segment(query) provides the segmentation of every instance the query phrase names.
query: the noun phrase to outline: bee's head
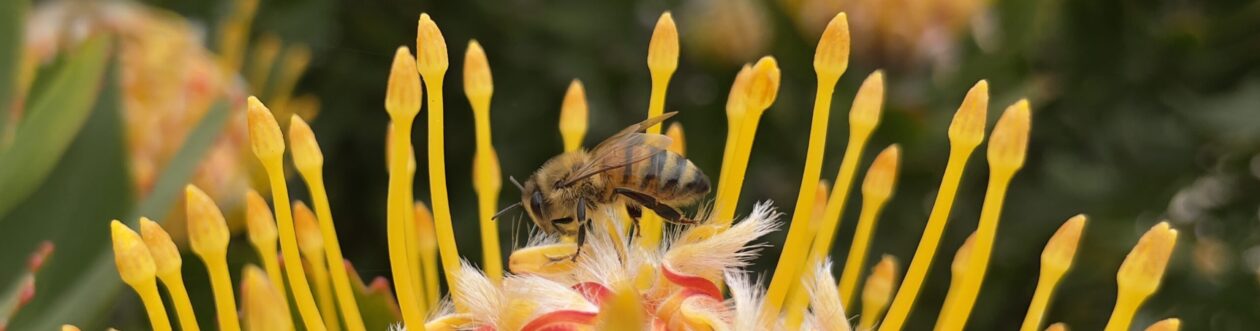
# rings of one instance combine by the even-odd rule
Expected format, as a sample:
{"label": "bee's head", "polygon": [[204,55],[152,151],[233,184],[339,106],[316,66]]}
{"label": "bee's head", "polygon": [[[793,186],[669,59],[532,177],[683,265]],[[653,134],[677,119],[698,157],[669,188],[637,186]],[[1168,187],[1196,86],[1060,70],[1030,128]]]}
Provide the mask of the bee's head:
{"label": "bee's head", "polygon": [[535,224],[546,233],[553,233],[560,232],[566,234],[576,233],[577,224],[572,216],[572,208],[566,208],[547,198],[546,192],[550,192],[554,188],[542,186],[536,176],[532,176],[522,187],[521,204]]}

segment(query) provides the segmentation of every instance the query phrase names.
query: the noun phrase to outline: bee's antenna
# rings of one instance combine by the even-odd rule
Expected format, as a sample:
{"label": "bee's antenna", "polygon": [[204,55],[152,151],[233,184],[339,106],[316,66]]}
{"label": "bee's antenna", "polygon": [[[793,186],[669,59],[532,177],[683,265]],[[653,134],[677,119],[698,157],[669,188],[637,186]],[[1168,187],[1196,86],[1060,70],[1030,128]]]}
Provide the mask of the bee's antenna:
{"label": "bee's antenna", "polygon": [[525,191],[525,190],[522,184],[519,183],[513,176],[509,176],[509,180],[521,191]]}
{"label": "bee's antenna", "polygon": [[521,206],[523,205],[519,202],[510,205],[501,210],[491,217],[491,220],[497,220],[500,216],[513,209]]}

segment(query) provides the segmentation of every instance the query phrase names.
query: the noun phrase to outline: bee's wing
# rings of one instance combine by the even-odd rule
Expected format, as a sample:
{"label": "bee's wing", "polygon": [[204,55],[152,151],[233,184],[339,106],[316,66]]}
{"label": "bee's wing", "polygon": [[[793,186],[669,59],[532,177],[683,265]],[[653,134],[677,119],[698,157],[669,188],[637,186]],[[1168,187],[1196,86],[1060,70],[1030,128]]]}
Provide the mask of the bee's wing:
{"label": "bee's wing", "polygon": [[660,123],[677,114],[677,112],[668,112],[656,117],[650,118],[639,123],[630,126],[620,131],[607,139],[591,150],[594,152],[603,149],[607,145],[622,139],[634,133],[645,131],[648,128]]}
{"label": "bee's wing", "polygon": [[672,139],[664,135],[639,133],[625,135],[613,140],[611,139],[600,144],[596,149],[591,152],[591,158],[572,173],[560,185],[567,186],[579,180],[604,172],[648,159],[658,153],[664,152],[671,143]]}
{"label": "bee's wing", "polygon": [[599,173],[618,168],[650,158],[657,153],[665,151],[673,140],[664,135],[656,134],[648,134],[639,132],[657,124],[677,113],[671,112],[644,121],[627,128],[597,145],[590,153],[590,159],[566,178],[561,185],[566,186]]}

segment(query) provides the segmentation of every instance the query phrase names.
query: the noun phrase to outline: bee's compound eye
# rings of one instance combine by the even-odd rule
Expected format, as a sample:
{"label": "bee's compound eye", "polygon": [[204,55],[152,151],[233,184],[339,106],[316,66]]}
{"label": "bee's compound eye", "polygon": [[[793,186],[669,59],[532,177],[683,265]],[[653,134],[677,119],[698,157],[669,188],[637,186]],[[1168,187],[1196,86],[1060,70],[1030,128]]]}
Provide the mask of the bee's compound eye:
{"label": "bee's compound eye", "polygon": [[535,191],[532,196],[530,202],[531,209],[539,216],[545,215],[542,209],[543,205],[543,197],[541,192]]}
{"label": "bee's compound eye", "polygon": [[552,220],[553,225],[554,224],[563,225],[571,223],[575,220],[574,219],[570,217],[566,217],[564,218],[563,218]]}

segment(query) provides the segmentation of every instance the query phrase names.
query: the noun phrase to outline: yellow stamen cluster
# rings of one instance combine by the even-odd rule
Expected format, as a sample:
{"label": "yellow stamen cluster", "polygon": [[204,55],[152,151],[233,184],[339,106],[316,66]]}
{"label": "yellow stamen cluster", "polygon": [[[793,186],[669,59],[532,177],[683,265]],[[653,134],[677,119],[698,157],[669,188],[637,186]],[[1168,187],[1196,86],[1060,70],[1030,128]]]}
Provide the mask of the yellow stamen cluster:
{"label": "yellow stamen cluster", "polygon": [[[443,83],[449,64],[444,36],[427,13],[418,18],[416,57],[405,46],[396,50],[384,102],[391,120],[386,152],[389,175],[387,230],[392,280],[405,328],[432,330],[483,328],[518,329],[526,325],[635,330],[647,325],[684,329],[742,329],[728,325],[738,319],[744,329],[781,325],[797,330],[808,321],[820,329],[849,330],[844,308],[861,299],[859,330],[902,330],[922,287],[948,221],[966,163],[984,138],[989,97],[987,82],[979,81],[967,94],[949,126],[950,153],[937,196],[904,282],[899,282],[898,258],[885,254],[858,289],[880,213],[893,195],[902,154],[898,144],[889,145],[870,164],[861,187],[862,203],[854,238],[838,283],[831,274],[829,256],[864,149],[881,120],[885,88],[883,71],[872,72],[859,87],[849,114],[849,137],[833,188],[820,178],[834,88],[847,69],[850,44],[847,16],[835,14],[820,39],[813,63],[818,82],[801,185],[780,260],[764,298],[730,265],[748,262],[742,251],[752,239],[773,230],[773,212],[763,206],[748,220],[732,226],[759,121],[778,96],[780,73],[776,59],[768,56],[742,68],[732,85],[726,108],[729,126],[713,216],[708,223],[686,228],[676,241],[662,246],[660,218],[645,209],[638,249],[630,250],[613,217],[595,216],[596,240],[575,259],[579,247],[569,238],[514,250],[507,264],[518,276],[503,278],[497,225],[491,220],[503,182],[491,137],[489,108],[494,86],[485,50],[472,40],[465,55],[464,88],[475,117],[477,151],[472,165],[486,275],[460,262],[455,240],[445,174]],[[290,202],[283,163],[286,142],[273,112],[252,96],[247,112],[252,148],[267,172],[276,214],[256,191],[246,192],[248,235],[266,271],[250,264],[241,272],[242,318],[238,318],[225,256],[230,235],[222,213],[211,198],[195,186],[186,187],[189,245],[208,267],[220,329],[294,330],[284,288],[288,283],[306,330],[365,329],[339,246],[322,173],[324,158],[313,131],[301,115],[286,116],[293,164],[308,185],[314,211],[301,202]],[[949,293],[937,321],[937,330],[963,330],[983,284],[1009,183],[1024,163],[1031,125],[1029,101],[1021,100],[1007,108],[993,130],[987,152],[990,175],[977,229],[957,251],[952,262]],[[171,330],[155,281],[159,278],[169,290],[183,330],[198,329],[180,274],[182,260],[169,235],[157,223],[142,217],[139,235],[117,220],[110,227],[120,277],[141,295],[154,330]],[[1177,231],[1161,222],[1144,235],[1116,274],[1120,294],[1106,330],[1127,330],[1139,306],[1158,289],[1176,241]],[[1038,330],[1057,283],[1071,268],[1086,220],[1078,215],[1065,222],[1043,250],[1038,285],[1021,330]],[[658,21],[646,57],[653,84],[648,117],[662,115],[669,82],[678,65],[678,31],[671,15],[665,12]],[[566,151],[579,150],[588,126],[589,111],[581,81],[573,80],[562,106],[559,125]],[[411,137],[427,89],[427,167],[433,211],[412,197],[416,160]],[[444,271],[456,311],[425,320],[426,314],[441,310],[438,268]],[[287,51],[283,71],[308,65],[309,52],[299,49]],[[666,133],[674,142],[668,149],[682,155],[685,144],[681,124],[673,122]],[[1173,318],[1151,325],[1148,330],[1178,330],[1181,321]],[[723,302],[723,278],[729,278],[735,317]],[[277,57],[278,42],[258,48],[259,57]],[[278,240],[288,279],[285,283],[276,255]],[[1065,323],[1055,323],[1046,330],[1067,330]],[[662,127],[656,124],[645,131],[659,135]],[[251,73],[251,79],[266,80],[266,73]],[[284,77],[279,85],[292,89]]]}
{"label": "yellow stamen cluster", "polygon": [[111,224],[111,234],[117,269],[122,280],[138,293],[148,313],[149,318],[153,331],[170,331],[171,327],[155,281],[156,267],[152,256],[141,236],[116,219]]}
{"label": "yellow stamen cluster", "polygon": [[[319,244],[318,252],[312,252],[305,254],[319,259],[310,258],[310,263],[316,277],[328,270],[331,275],[331,283],[335,293],[337,305],[345,316],[347,328],[351,331],[361,331],[365,329],[358,306],[350,285],[349,277],[342,263],[343,259],[332,216],[323,178],[323,155],[313,132],[309,126],[302,118],[295,114],[291,117],[289,131],[290,140],[294,164],[307,184],[314,203],[317,222],[308,223],[307,233],[308,241]],[[334,310],[331,296],[324,296],[325,322],[331,328],[336,325],[337,315]],[[325,288],[327,284],[320,284],[319,288]],[[321,283],[328,283],[327,278]]]}
{"label": "yellow stamen cluster", "polygon": [[281,299],[286,301],[284,297],[286,292],[283,286],[283,277],[276,254],[276,248],[278,236],[274,217],[269,206],[262,196],[252,189],[246,192],[246,221],[249,240],[257,252],[266,272],[271,284],[282,284],[276,286],[276,290],[281,294]]}
{"label": "yellow stamen cluster", "polygon": [[[718,186],[715,219],[722,225],[728,227],[733,220],[737,201],[740,193],[757,127],[764,112],[776,98],[781,78],[777,62],[773,57],[768,56],[762,58],[747,70],[741,72],[732,89],[732,100],[728,101],[728,120],[733,119],[739,122],[731,126],[730,130],[734,131],[734,146],[728,148],[732,154],[728,157],[724,156],[724,160],[729,159],[730,166],[724,165]],[[732,140],[727,140],[729,145]]]}
{"label": "yellow stamen cluster", "polygon": [[[806,311],[811,302],[811,295],[805,285],[818,282],[815,280],[805,279],[812,275],[806,274],[802,279],[801,284],[798,284],[792,288],[788,295],[787,302],[784,313],[785,325],[790,329],[799,329],[804,320],[805,311]],[[809,233],[817,233],[822,226],[827,201],[830,195],[830,186],[825,180],[819,182],[816,186],[816,191],[814,199],[814,209],[811,213],[811,218],[808,224],[808,229]],[[812,238],[814,240],[820,240],[817,238]]]}
{"label": "yellow stamen cluster", "polygon": [[245,76],[249,85],[258,88],[266,86],[271,74],[273,68],[270,64],[274,63],[281,50],[281,40],[276,34],[267,33],[260,36],[256,43],[252,47],[252,52],[249,59],[251,63]]}
{"label": "yellow stamen cluster", "polygon": [[1105,330],[1110,331],[1128,330],[1134,315],[1143,302],[1158,289],[1177,239],[1178,231],[1171,228],[1167,222],[1161,222],[1145,233],[1123,262],[1117,274],[1118,293],[1116,304]]}
{"label": "yellow stamen cluster", "polygon": [[237,0],[232,3],[232,13],[226,16],[221,24],[220,33],[218,37],[219,45],[218,49],[222,57],[223,66],[225,71],[234,72],[240,69],[252,22],[258,6],[259,0]]}
{"label": "yellow stamen cluster", "polygon": [[[399,294],[418,293],[413,287],[418,284],[417,279],[412,273],[417,269],[409,262],[407,221],[409,213],[414,213],[409,193],[412,189],[407,163],[412,154],[410,133],[414,119],[419,112],[423,94],[414,58],[406,47],[399,47],[396,52],[389,79],[385,101],[385,107],[391,118],[392,125],[388,155],[389,169],[389,183],[387,224],[389,257],[395,289]],[[410,295],[399,295],[398,299],[405,325],[423,325],[424,308],[418,297]]]}
{"label": "yellow stamen cluster", "polygon": [[199,330],[195,315],[180,272],[182,265],[182,260],[177,247],[167,232],[157,223],[143,216],[140,220],[141,235],[154,261],[156,275],[167,289],[174,305],[181,329],[193,331]]}
{"label": "yellow stamen cluster", "polygon": [[[652,118],[663,115],[668,86],[672,77],[678,66],[679,50],[679,44],[677,27],[670,13],[665,11],[657,21],[648,49],[647,64],[651,76],[652,86],[647,118]],[[659,244],[663,228],[662,219],[651,210],[644,210],[641,220],[639,221],[642,232],[640,236],[644,239],[638,242],[641,247],[649,248]],[[660,134],[662,125],[658,124],[647,128],[646,133],[651,134]]]}
{"label": "yellow stamen cluster", "polygon": [[483,257],[483,269],[490,278],[497,282],[503,278],[503,268],[500,250],[498,225],[491,218],[496,212],[499,193],[502,186],[502,177],[497,154],[491,143],[489,106],[493,89],[491,72],[485,53],[480,44],[474,40],[469,43],[465,58],[464,77],[464,89],[471,105],[474,115],[476,135],[476,149],[473,168],[473,184],[478,197],[478,211]]}
{"label": "yellow stamen cluster", "polygon": [[417,265],[423,267],[422,286],[418,287],[417,293],[423,292],[422,301],[425,301],[427,307],[437,307],[440,294],[438,271],[437,251],[438,247],[432,214],[426,205],[421,202],[415,202],[414,209],[415,237],[418,243],[416,247],[417,252],[416,257]]}
{"label": "yellow stamen cluster", "polygon": [[249,97],[247,113],[252,148],[266,171],[272,194],[283,262],[289,285],[303,323],[308,330],[322,331],[326,329],[321,318],[310,289],[301,260],[297,242],[285,175],[282,163],[285,148],[282,134],[279,126],[270,110],[255,97]]}
{"label": "yellow stamen cluster", "polygon": [[862,186],[863,204],[852,244],[841,275],[839,287],[841,298],[846,306],[851,306],[855,298],[854,294],[867,256],[871,238],[883,207],[892,195],[896,180],[900,159],[900,149],[896,144],[887,148],[877,156],[867,173]]}
{"label": "yellow stamen cluster", "polygon": [[214,293],[217,314],[220,329],[227,330],[239,330],[239,319],[237,315],[233,286],[227,266],[226,253],[230,235],[225,219],[217,206],[206,193],[194,186],[190,185],[186,187],[186,212],[188,216],[188,235],[191,248],[206,264]]}
{"label": "yellow stamen cluster", "polygon": [[950,125],[948,132],[951,148],[944,175],[925,229],[905,277],[898,290],[887,315],[879,330],[901,330],[916,299],[939,244],[940,238],[944,230],[966,164],[972,153],[983,139],[988,103],[988,83],[982,80],[975,85],[968,93]]}
{"label": "yellow stamen cluster", "polygon": [[981,212],[976,242],[970,257],[967,258],[967,274],[963,278],[955,311],[937,323],[946,330],[958,330],[963,328],[970,314],[980,290],[990,260],[1007,188],[1014,174],[1022,167],[1026,154],[1031,118],[1027,100],[1021,100],[1007,109],[995,126],[989,146],[988,153],[990,168],[989,184]]}
{"label": "yellow stamen cluster", "polygon": [[241,289],[243,312],[243,320],[245,329],[250,331],[275,330],[280,331],[293,330],[294,326],[286,307],[285,301],[277,286],[270,282],[264,272],[255,266],[250,265],[245,267],[242,274]]}
{"label": "yellow stamen cluster", "polygon": [[[439,246],[439,253],[451,293],[458,294],[457,279],[460,269],[460,263],[452,224],[446,177],[443,108],[443,85],[444,75],[449,65],[446,43],[438,27],[427,14],[421,14],[418,25],[417,36],[417,68],[424,80],[428,98],[428,164],[430,191],[434,223]],[[419,323],[408,323],[408,325],[422,325]],[[403,132],[411,132],[409,128]]]}
{"label": "yellow stamen cluster", "polygon": [[323,321],[330,330],[338,330],[340,323],[338,319],[327,268],[328,264],[325,258],[324,249],[325,244],[319,230],[315,213],[301,201],[296,201],[293,206],[294,220],[299,249],[307,264],[307,269],[314,283],[314,289]]}
{"label": "yellow stamen cluster", "polygon": [[951,268],[951,275],[949,288],[946,297],[937,320],[941,321],[953,313],[959,299],[963,280],[968,275],[968,257],[970,259],[976,236],[974,231],[957,250],[952,261]]}
{"label": "yellow stamen cluster", "polygon": [[898,283],[897,276],[899,263],[895,257],[888,255],[884,255],[881,260],[873,269],[866,281],[862,293],[862,310],[858,330],[872,330],[874,326],[892,299],[893,291]]}
{"label": "yellow stamen cluster", "polygon": [[[821,39],[815,55],[815,66],[818,83],[803,174],[794,212],[789,224],[788,237],[767,293],[764,316],[778,316],[788,293],[797,283],[804,265],[814,266],[824,254],[810,259],[810,235],[807,224],[813,209],[813,193],[819,180],[833,93],[838,79],[847,68],[849,43],[847,16],[842,12],[832,19]],[[743,179],[746,168],[756,125],[762,111],[772,103],[777,92],[779,81],[777,64],[770,74],[763,73],[763,62],[759,61],[754,68],[755,74],[749,83],[746,100],[749,104],[749,115],[741,129],[738,152],[731,170],[736,178]],[[850,177],[837,178],[833,195],[847,195],[854,164],[863,147],[866,139],[862,137],[851,141],[845,157],[849,163]],[[719,221],[732,219],[741,184],[723,183],[731,186],[729,191],[719,191],[718,204],[718,217]],[[834,234],[834,224],[824,216],[820,239],[815,244],[830,249],[830,236]],[[854,111],[871,111],[857,107],[867,107],[871,104],[854,102]],[[876,108],[882,100],[882,81],[878,83],[880,90]],[[807,300],[803,297],[795,300],[800,307]],[[850,123],[855,127],[868,123]],[[773,64],[773,58],[769,58],[769,63]],[[868,136],[870,130],[864,130]],[[871,124],[867,129],[874,129]]]}
{"label": "yellow stamen cluster", "polygon": [[1027,314],[1021,327],[1021,331],[1034,331],[1039,330],[1046,308],[1059,281],[1072,265],[1083,229],[1087,219],[1084,215],[1077,215],[1065,222],[1051,238],[1042,253],[1040,274],[1035,292]]}

